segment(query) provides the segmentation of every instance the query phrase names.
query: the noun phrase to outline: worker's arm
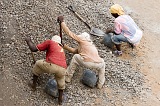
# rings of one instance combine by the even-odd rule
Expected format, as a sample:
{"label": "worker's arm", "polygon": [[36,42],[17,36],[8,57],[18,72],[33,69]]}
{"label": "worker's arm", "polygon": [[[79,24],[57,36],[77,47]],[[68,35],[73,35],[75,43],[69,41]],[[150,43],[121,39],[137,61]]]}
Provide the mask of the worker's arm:
{"label": "worker's arm", "polygon": [[114,30],[113,28],[107,28],[106,31],[107,35],[109,33],[114,33],[116,36],[117,34]]}
{"label": "worker's arm", "polygon": [[113,34],[118,35],[122,33],[122,27],[120,23],[115,21],[114,24],[114,28],[110,28],[112,27],[107,28],[106,33],[115,33]]}
{"label": "worker's arm", "polygon": [[70,30],[67,26],[64,21],[64,17],[63,16],[59,16],[57,20],[58,20],[58,21],[61,25],[64,32],[69,36],[78,42],[81,42],[81,40],[76,34],[71,31]]}
{"label": "worker's arm", "polygon": [[63,47],[64,49],[72,53],[77,54],[78,54],[78,49],[77,49],[70,47],[69,46],[64,44]]}
{"label": "worker's arm", "polygon": [[114,33],[114,32],[113,28],[110,27],[106,29],[106,33],[108,34],[109,33]]}
{"label": "worker's arm", "polygon": [[30,37],[26,37],[28,38],[25,38],[25,42],[26,40],[28,47],[29,45],[29,49],[33,52],[37,52],[38,50],[35,44],[32,42]]}

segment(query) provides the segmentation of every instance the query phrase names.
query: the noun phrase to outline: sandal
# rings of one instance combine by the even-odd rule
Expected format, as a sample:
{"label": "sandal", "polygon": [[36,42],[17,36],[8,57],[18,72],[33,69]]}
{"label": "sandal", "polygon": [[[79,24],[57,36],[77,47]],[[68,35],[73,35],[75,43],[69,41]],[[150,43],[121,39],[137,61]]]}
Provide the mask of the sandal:
{"label": "sandal", "polygon": [[121,51],[115,50],[117,51],[113,51],[113,55],[114,54],[119,56],[122,55],[122,51]]}

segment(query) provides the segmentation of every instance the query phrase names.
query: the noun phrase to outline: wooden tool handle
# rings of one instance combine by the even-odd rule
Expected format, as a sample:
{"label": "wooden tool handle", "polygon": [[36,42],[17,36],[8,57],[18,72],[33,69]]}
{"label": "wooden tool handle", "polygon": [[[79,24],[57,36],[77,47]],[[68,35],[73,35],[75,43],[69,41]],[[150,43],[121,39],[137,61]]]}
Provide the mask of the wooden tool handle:
{"label": "wooden tool handle", "polygon": [[61,23],[59,24],[60,26],[60,31],[61,43],[62,45],[62,30]]}
{"label": "wooden tool handle", "polygon": [[90,25],[80,16],[76,11],[75,14],[82,22],[84,22],[85,25],[90,29],[91,29]]}

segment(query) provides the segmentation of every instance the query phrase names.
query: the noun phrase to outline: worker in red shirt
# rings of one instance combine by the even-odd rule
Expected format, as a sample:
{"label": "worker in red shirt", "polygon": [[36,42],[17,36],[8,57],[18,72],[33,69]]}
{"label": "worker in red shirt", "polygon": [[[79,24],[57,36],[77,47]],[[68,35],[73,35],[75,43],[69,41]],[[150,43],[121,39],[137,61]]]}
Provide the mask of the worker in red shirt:
{"label": "worker in red shirt", "polygon": [[36,45],[32,42],[30,37],[24,39],[29,47],[29,49],[33,52],[42,51],[46,51],[46,59],[44,60],[40,60],[36,61],[36,62],[33,68],[33,82],[30,82],[29,85],[33,90],[36,90],[36,86],[37,80],[39,75],[43,73],[48,73],[55,74],[55,78],[57,82],[59,95],[58,100],[58,102],[61,106],[62,102],[62,99],[63,91],[65,88],[65,79],[66,69],[67,67],[65,54],[62,47],[61,46],[61,40],[60,36],[56,35],[54,36],[53,36],[51,40],[47,40],[40,44]]}

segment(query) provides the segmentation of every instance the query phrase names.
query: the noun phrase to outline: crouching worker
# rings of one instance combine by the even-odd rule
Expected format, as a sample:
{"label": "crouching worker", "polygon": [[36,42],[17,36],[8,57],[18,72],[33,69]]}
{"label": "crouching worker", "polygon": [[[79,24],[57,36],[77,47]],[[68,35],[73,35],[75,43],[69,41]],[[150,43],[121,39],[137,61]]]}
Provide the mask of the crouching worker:
{"label": "crouching worker", "polygon": [[114,37],[113,35],[112,40],[113,41],[115,45],[117,50],[115,51],[113,52],[118,55],[122,55],[121,47],[121,43],[124,42],[125,42],[129,43],[132,47],[132,48],[137,45],[140,41],[142,37],[142,32],[135,22],[134,21],[129,15],[125,15],[123,8],[120,5],[116,4],[112,6],[111,5],[110,12],[115,19],[114,24],[114,29],[110,28],[107,29],[106,33],[114,33]]}
{"label": "crouching worker", "polygon": [[77,35],[70,31],[68,27],[66,25],[64,21],[64,20],[63,16],[59,16],[58,19],[58,21],[61,25],[64,32],[69,36],[78,42],[79,46],[78,45],[77,49],[72,48],[66,45],[64,45],[64,49],[68,50],[68,51],[73,53],[75,54],[72,59],[68,68],[67,69],[66,82],[70,82],[72,78],[77,66],[85,66],[87,68],[93,68],[97,70],[98,71],[98,75],[99,79],[97,84],[97,88],[101,89],[105,81],[105,63],[103,59],[101,58],[100,57],[96,48],[91,39],[89,34],[85,32],[79,35]]}
{"label": "crouching worker", "polygon": [[62,47],[61,46],[61,39],[58,35],[54,35],[51,40],[47,40],[40,44],[36,45],[32,42],[30,37],[26,38],[25,40],[27,43],[29,47],[32,52],[42,51],[46,51],[46,59],[44,60],[40,60],[36,61],[36,62],[33,68],[33,82],[30,82],[29,85],[33,90],[36,90],[37,80],[39,75],[43,73],[48,73],[55,74],[55,78],[57,82],[59,95],[58,100],[58,102],[61,106],[62,102],[62,99],[63,91],[65,88],[65,81],[66,67],[67,67],[66,63],[66,59],[65,54]]}

